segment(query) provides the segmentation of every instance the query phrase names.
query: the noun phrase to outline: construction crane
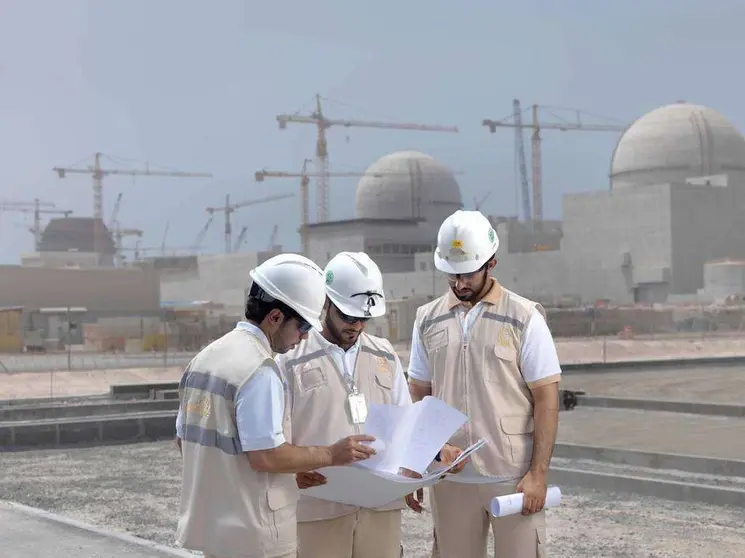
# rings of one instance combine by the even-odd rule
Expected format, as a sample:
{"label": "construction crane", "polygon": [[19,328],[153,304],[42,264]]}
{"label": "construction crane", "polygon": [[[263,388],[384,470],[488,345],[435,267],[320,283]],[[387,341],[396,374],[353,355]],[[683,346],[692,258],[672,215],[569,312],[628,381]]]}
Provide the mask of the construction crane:
{"label": "construction crane", "polygon": [[37,198],[32,202],[0,202],[0,211],[12,211],[24,213],[33,213],[34,222],[33,227],[28,230],[34,235],[35,250],[38,251],[41,239],[42,228],[41,225],[41,214],[52,214],[63,215],[66,219],[74,212],[70,210],[48,209],[43,209],[49,207],[55,207],[55,203],[42,201]]}
{"label": "construction crane", "polygon": [[267,249],[268,251],[272,251],[277,244],[278,234],[278,224],[275,224],[272,230],[269,241]]}
{"label": "construction crane", "polygon": [[513,99],[513,117],[515,125],[515,147],[520,176],[523,211],[523,217],[526,222],[532,222],[533,220],[531,209],[531,196],[528,178],[523,133],[522,111],[519,100]]}
{"label": "construction crane", "polygon": [[123,193],[119,192],[109,222],[109,227],[114,238],[116,266],[122,267],[124,263],[123,246],[123,238],[130,236],[134,236],[141,238],[144,233],[142,230],[134,228],[123,228],[118,219]]}
{"label": "construction crane", "polygon": [[234,244],[233,248],[233,252],[238,252],[244,241],[248,231],[248,226],[243,226]]}
{"label": "construction crane", "polygon": [[94,251],[100,255],[101,251],[103,208],[103,177],[109,175],[148,176],[203,178],[212,178],[212,174],[208,173],[155,170],[150,169],[147,163],[143,169],[106,169],[101,167],[101,161],[102,153],[98,152],[94,154],[94,164],[84,169],[68,167],[54,167],[53,170],[58,173],[60,178],[64,178],[68,174],[91,174],[93,179],[93,216],[95,220],[94,225]]}
{"label": "construction crane", "polygon": [[[214,213],[210,213],[210,214],[205,224],[199,232],[195,238],[189,250],[194,252],[198,250],[201,246],[212,223],[214,219]],[[163,246],[165,246],[165,236],[163,242]]]}
{"label": "construction crane", "polygon": [[513,103],[513,122],[505,121],[483,120],[482,125],[488,127],[491,133],[495,133],[498,127],[504,127],[521,129],[528,128],[533,130],[531,141],[532,158],[532,190],[533,198],[532,221],[539,222],[543,219],[541,148],[540,129],[547,129],[565,131],[575,130],[582,131],[617,132],[626,130],[627,125],[600,124],[586,124],[581,122],[580,115],[581,111],[573,110],[576,114],[576,122],[539,122],[539,108],[551,108],[532,105],[532,122],[523,124],[521,119],[514,119],[515,112],[521,112],[519,100],[515,99]]}
{"label": "construction crane", "polygon": [[[211,216],[218,212],[223,212],[225,216],[225,226],[224,230],[225,240],[225,253],[232,253],[232,228],[230,215],[238,209],[249,206],[294,197],[294,194],[285,194],[270,196],[264,198],[236,203],[230,204],[230,195],[228,194],[225,199],[225,205],[221,207],[207,207],[206,210]],[[208,226],[210,221],[208,221]]]}
{"label": "construction crane", "polygon": [[317,216],[318,222],[324,222],[328,220],[329,206],[329,166],[326,130],[332,126],[357,127],[434,132],[445,132],[458,133],[458,128],[454,126],[447,126],[427,125],[408,123],[397,123],[355,120],[329,119],[325,117],[322,108],[320,95],[316,95],[316,110],[308,116],[283,114],[276,116],[280,129],[285,129],[289,122],[295,123],[314,124],[317,128],[316,155],[316,167],[318,171],[316,196],[318,205]]}

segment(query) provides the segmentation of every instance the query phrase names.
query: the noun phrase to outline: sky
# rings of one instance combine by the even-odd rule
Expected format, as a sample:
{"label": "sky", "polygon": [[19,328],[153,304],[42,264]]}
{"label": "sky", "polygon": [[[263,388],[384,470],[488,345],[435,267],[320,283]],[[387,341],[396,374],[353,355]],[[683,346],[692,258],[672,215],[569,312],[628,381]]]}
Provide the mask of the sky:
{"label": "sky", "polygon": [[[104,179],[104,217],[107,221],[119,192],[123,193],[119,219],[122,226],[145,230],[142,246],[159,247],[168,222],[168,246],[190,246],[207,219],[206,207],[219,206],[230,193],[232,203],[292,192],[296,197],[239,209],[233,215],[234,236],[244,226],[250,227],[244,250],[266,249],[274,226],[286,250],[299,250],[300,197],[296,179],[253,181],[254,172],[262,168],[299,172],[303,159],[314,157],[315,127],[296,123],[280,131],[275,118],[280,113],[310,113],[316,93],[322,96],[327,117],[459,126],[458,134],[350,128],[328,131],[331,171],[363,171],[379,157],[405,148],[425,152],[457,171],[466,208],[491,191],[481,210],[489,214],[513,215],[517,212],[514,132],[508,128],[491,135],[481,121],[508,117],[514,97],[526,108],[533,104],[582,110],[584,122],[626,124],[657,107],[683,99],[720,110],[738,129],[745,129],[742,62],[745,46],[740,24],[745,17],[745,2],[719,0],[716,7],[692,0],[655,0],[622,2],[525,0],[518,2],[472,0],[459,6],[444,0],[375,1],[258,1],[136,0],[113,2],[74,0],[4,0],[0,14],[0,201],[32,201],[36,197],[80,216],[91,216],[93,201],[90,175],[72,175],[59,180],[53,166],[87,167],[96,151],[105,153],[108,168],[136,169],[145,167],[212,173],[214,179],[109,176]],[[563,194],[608,188],[608,171],[618,132],[544,131],[542,144],[544,215],[560,219]],[[20,254],[34,250],[30,215],[0,211],[0,263],[18,263]],[[331,219],[353,218],[356,179],[331,179]],[[205,237],[204,251],[220,252],[224,245],[220,213]],[[575,118],[567,109],[545,109],[540,118],[546,121]]]}

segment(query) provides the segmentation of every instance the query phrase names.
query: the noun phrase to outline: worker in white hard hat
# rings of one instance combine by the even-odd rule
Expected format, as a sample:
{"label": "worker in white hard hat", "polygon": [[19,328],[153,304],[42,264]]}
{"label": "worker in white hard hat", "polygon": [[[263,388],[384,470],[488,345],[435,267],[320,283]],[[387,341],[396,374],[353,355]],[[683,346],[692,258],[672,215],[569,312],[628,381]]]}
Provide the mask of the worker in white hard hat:
{"label": "worker in white hard hat", "polygon": [[253,281],[247,300],[244,322],[200,351],[188,365],[180,382],[180,407],[177,422],[177,435],[183,458],[182,492],[177,535],[178,544],[188,549],[202,551],[207,558],[287,558],[297,556],[296,511],[298,495],[295,473],[364,460],[375,453],[369,445],[374,437],[353,435],[321,445],[300,446],[291,437],[289,426],[289,405],[285,405],[285,387],[272,353],[286,353],[307,337],[312,328],[321,328],[320,319],[325,299],[323,270],[307,258],[293,254],[282,254],[271,258],[250,272]]}
{"label": "worker in white hard hat", "polygon": [[[562,371],[542,306],[503,287],[490,275],[496,264],[499,239],[489,220],[479,212],[458,210],[445,220],[439,230],[434,258],[435,267],[446,275],[450,288],[444,295],[418,309],[412,336],[412,345],[408,376],[413,401],[432,395],[467,413],[470,421],[449,441],[454,446],[465,447],[482,438],[488,443],[473,456],[460,475],[449,477],[432,488],[435,531],[435,556],[442,558],[484,558],[490,524],[493,531],[496,557],[523,558],[544,557],[546,549],[546,527],[544,511],[547,476],[558,425],[558,385]],[[522,514],[493,519],[488,510],[492,497],[523,492]]]}
{"label": "worker in white hard hat", "polygon": [[[365,253],[341,252],[329,261],[325,269],[326,311],[321,331],[313,331],[294,349],[276,358],[285,376],[292,408],[291,415],[293,436],[298,443],[306,445],[325,444],[332,440],[361,432],[365,422],[369,405],[376,403],[405,406],[412,405],[402,364],[389,341],[364,332],[368,320],[386,315],[386,305],[381,272],[373,260]],[[401,510],[406,504],[401,500],[378,509],[365,509],[311,497],[301,493],[298,508],[298,558],[399,558],[401,551]],[[325,483],[325,478],[319,472],[297,474],[298,487],[305,488]]]}

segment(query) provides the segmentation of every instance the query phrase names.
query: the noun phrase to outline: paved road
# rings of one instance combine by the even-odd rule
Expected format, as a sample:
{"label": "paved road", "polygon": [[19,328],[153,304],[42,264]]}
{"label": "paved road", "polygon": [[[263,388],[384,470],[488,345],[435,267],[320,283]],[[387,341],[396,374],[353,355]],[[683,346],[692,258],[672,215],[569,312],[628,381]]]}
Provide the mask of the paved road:
{"label": "paved road", "polygon": [[558,442],[625,449],[693,455],[728,459],[745,460],[745,419],[652,411],[587,408],[580,407],[560,414]]}
{"label": "paved road", "polygon": [[197,555],[163,547],[147,541],[138,541],[133,538],[112,535],[103,530],[92,528],[88,529],[81,524],[29,509],[20,508],[0,502],[0,536],[3,558],[48,558],[52,556],[73,556],[79,558],[166,558],[195,556]]}
{"label": "paved road", "polygon": [[695,367],[680,369],[643,369],[601,373],[566,374],[562,379],[562,388],[582,390],[589,395],[636,398],[719,403],[726,404],[743,404],[745,400],[745,366],[713,366],[711,367]]}
{"label": "paved road", "polygon": [[140,368],[151,368],[171,366],[184,366],[194,356],[195,352],[174,352],[165,354],[115,354],[93,353],[71,353],[68,368],[68,357],[66,353],[62,353],[35,355],[0,355],[0,370],[13,373],[22,372],[41,372],[71,370],[98,370]]}

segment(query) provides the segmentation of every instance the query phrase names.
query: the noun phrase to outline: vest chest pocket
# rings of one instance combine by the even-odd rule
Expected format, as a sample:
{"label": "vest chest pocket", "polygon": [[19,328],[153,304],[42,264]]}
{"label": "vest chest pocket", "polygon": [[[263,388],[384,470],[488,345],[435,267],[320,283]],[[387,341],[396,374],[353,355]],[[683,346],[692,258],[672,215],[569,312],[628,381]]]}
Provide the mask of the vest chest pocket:
{"label": "vest chest pocket", "polygon": [[296,383],[300,390],[300,391],[305,392],[320,388],[328,384],[328,379],[324,371],[319,367],[312,367],[314,368],[303,369],[295,371],[295,375]]}
{"label": "vest chest pocket", "polygon": [[486,368],[488,372],[484,376],[486,381],[496,382],[502,380],[505,373],[512,373],[510,371],[519,369],[517,349],[512,345],[505,346],[497,344],[493,347],[493,351],[487,347],[485,354]]}
{"label": "vest chest pocket", "polygon": [[423,338],[422,342],[428,353],[431,353],[448,345],[449,341],[448,329],[445,328],[427,333]]}

